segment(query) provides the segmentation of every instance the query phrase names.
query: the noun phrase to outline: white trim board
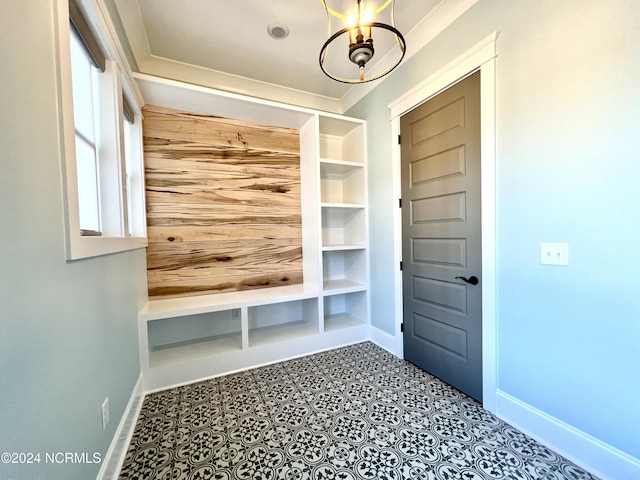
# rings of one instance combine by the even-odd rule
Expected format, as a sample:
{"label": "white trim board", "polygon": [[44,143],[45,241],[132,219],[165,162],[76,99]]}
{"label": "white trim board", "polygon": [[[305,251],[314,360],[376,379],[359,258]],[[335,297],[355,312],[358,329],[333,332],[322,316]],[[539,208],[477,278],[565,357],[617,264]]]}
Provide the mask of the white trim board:
{"label": "white trim board", "polygon": [[[390,104],[392,139],[396,139],[400,131],[400,116],[406,113],[475,71],[481,71],[481,139],[482,243],[482,314],[483,318],[482,333],[483,363],[483,407],[494,414],[496,409],[497,374],[496,303],[496,217],[495,202],[496,192],[495,173],[496,169],[495,130],[495,62],[498,33],[494,32],[482,40],[408,92]],[[401,338],[400,327],[403,318],[402,285],[402,272],[398,269],[395,273],[396,336]],[[402,259],[402,221],[400,209],[395,209],[394,218],[395,235],[394,244],[394,261],[398,264]],[[401,160],[400,145],[391,152],[394,170],[394,198],[401,198],[400,170]]]}
{"label": "white trim board", "polygon": [[402,337],[398,335],[394,336],[376,327],[369,325],[370,341],[375,344],[391,353],[399,358],[402,358]]}
{"label": "white trim board", "polygon": [[604,480],[635,479],[640,478],[640,460],[633,457],[533,407],[502,391],[497,390],[497,416],[524,433],[540,442],[584,469]]}
{"label": "white trim board", "polygon": [[486,63],[494,59],[497,55],[495,47],[498,37],[498,32],[493,32],[479,42],[438,70],[426,79],[389,104],[391,120],[415,108],[437,94],[480,68]]}
{"label": "white trim board", "polygon": [[145,395],[143,388],[143,376],[141,372],[138,378],[128,403],[126,407],[108,450],[103,459],[101,467],[95,480],[117,480],[132,438]]}

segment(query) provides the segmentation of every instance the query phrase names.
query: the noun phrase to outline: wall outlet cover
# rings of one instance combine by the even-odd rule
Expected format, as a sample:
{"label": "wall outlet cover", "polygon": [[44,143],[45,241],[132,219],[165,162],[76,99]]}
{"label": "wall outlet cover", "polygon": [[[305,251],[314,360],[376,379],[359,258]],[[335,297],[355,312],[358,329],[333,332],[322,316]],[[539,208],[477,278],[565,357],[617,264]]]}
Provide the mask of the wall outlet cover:
{"label": "wall outlet cover", "polygon": [[546,265],[565,266],[569,266],[569,247],[568,243],[550,243],[544,242],[540,244],[541,264]]}

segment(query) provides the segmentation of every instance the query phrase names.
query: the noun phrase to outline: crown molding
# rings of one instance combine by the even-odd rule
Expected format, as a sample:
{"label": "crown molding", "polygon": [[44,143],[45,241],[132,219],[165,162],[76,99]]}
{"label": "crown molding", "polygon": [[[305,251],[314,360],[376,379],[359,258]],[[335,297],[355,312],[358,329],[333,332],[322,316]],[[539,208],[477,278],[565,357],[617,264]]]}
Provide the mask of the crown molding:
{"label": "crown molding", "polygon": [[294,89],[209,69],[152,55],[142,62],[138,61],[140,72],[146,74],[211,88],[241,95],[297,106],[334,113],[341,114],[340,103],[337,99],[312,93]]}
{"label": "crown molding", "polygon": [[[333,113],[342,114],[354,105],[381,83],[390,79],[392,75],[387,76],[375,82],[352,86],[341,98],[335,98],[230,74],[153,55],[150,50],[138,2],[129,0],[115,0],[116,6],[120,13],[125,31],[140,73],[176,80],[239,94]],[[480,0],[442,0],[435,8],[411,30],[404,36],[408,40],[404,63],[470,8]],[[379,69],[386,68],[394,61],[392,52],[381,58],[373,68]],[[84,0],[92,2],[105,0]]]}

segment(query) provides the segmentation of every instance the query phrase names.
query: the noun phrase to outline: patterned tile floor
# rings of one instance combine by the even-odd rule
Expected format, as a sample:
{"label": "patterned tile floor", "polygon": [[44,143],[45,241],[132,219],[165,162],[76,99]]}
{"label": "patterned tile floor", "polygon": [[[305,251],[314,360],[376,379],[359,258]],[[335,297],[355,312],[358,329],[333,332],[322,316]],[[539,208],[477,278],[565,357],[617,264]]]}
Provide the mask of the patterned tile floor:
{"label": "patterned tile floor", "polygon": [[589,474],[484,410],[477,402],[411,364],[396,357],[370,342],[359,344],[151,394],[145,399],[119,479],[135,480],[235,480],[310,479],[317,480],[387,479],[462,479],[559,480],[596,479]]}

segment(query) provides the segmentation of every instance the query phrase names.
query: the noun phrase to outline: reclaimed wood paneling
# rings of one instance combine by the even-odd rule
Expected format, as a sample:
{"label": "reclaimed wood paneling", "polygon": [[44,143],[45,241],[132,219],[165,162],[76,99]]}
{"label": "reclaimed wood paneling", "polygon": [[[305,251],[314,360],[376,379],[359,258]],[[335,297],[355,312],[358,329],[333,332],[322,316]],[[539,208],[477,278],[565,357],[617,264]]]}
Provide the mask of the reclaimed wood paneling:
{"label": "reclaimed wood paneling", "polygon": [[298,130],[268,127],[215,117],[199,115],[147,105],[144,110],[144,143],[147,216],[149,245],[147,251],[149,298],[163,298],[224,292],[302,283],[302,225],[300,205],[300,159]]}

